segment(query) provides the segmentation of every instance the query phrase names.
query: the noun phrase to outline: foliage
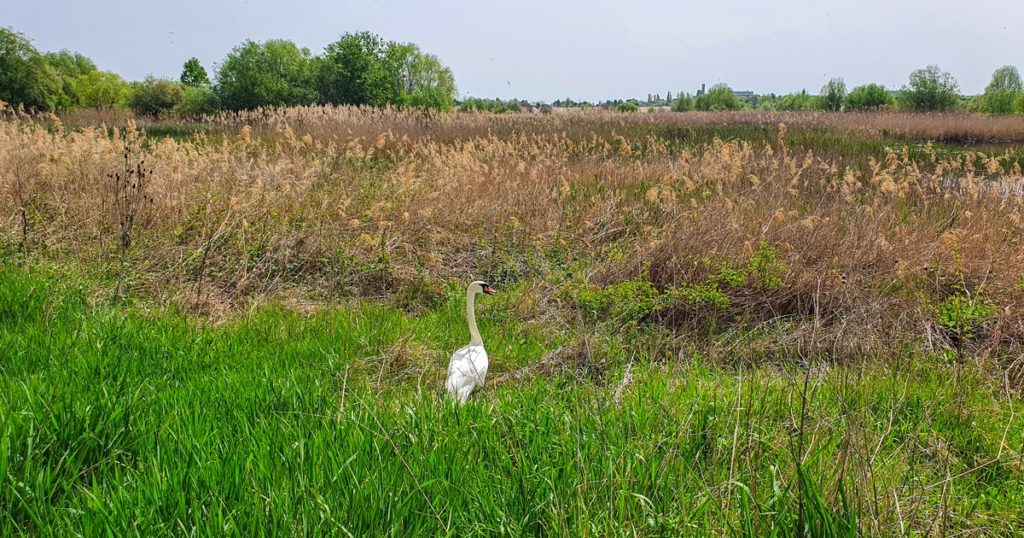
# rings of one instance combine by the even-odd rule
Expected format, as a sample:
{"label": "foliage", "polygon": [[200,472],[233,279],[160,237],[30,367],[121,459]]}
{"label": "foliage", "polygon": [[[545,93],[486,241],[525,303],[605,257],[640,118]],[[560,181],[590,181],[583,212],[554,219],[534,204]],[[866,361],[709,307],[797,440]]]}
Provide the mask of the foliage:
{"label": "foliage", "polygon": [[195,118],[216,113],[221,107],[219,98],[213,88],[200,86],[201,87],[190,87],[185,90],[180,101],[173,109],[174,113],[178,115],[191,118]]}
{"label": "foliage", "polygon": [[842,78],[832,78],[821,90],[821,104],[823,109],[829,111],[841,111],[847,92],[846,84]]}
{"label": "foliage", "polygon": [[61,80],[61,92],[58,97],[57,108],[61,110],[67,110],[81,105],[75,90],[75,80],[79,77],[97,71],[96,66],[89,58],[79,53],[66,50],[56,52],[49,52],[44,54],[47,63],[56,70]]}
{"label": "foliage", "polygon": [[522,109],[521,101],[515,99],[509,100],[496,99],[474,98],[470,97],[465,99],[459,103],[459,110],[465,112],[474,111],[498,113],[520,112]]}
{"label": "foliage", "polygon": [[635,103],[630,101],[626,101],[618,104],[614,107],[617,112],[636,112],[639,110],[639,106]]}
{"label": "foliage", "polygon": [[77,107],[78,106],[100,110],[125,106],[131,92],[128,84],[117,74],[105,71],[96,70],[76,77],[72,83]]}
{"label": "foliage", "polygon": [[205,69],[196,57],[192,57],[184,63],[182,72],[179,79],[182,84],[193,87],[205,86],[209,86],[211,82]]}
{"label": "foliage", "polygon": [[311,55],[307,49],[301,49],[292,42],[285,40],[271,40],[260,43],[247,41],[232,50],[225,59],[217,73],[216,90],[223,106],[231,111],[264,107],[289,106],[311,104],[317,100],[317,94],[313,86]]}
{"label": "foliage", "polygon": [[688,93],[680,93],[672,105],[672,110],[678,112],[686,112],[695,110],[695,100],[693,96]]}
{"label": "foliage", "polygon": [[652,312],[658,304],[658,292],[647,278],[639,278],[599,288],[587,286],[575,290],[575,299],[579,307],[594,320],[614,320],[621,325],[635,325],[643,318]]}
{"label": "foliage", "polygon": [[695,97],[695,106],[696,110],[705,111],[715,111],[738,110],[743,108],[742,104],[730,87],[724,84],[717,84],[704,93]]}
{"label": "foliage", "polygon": [[399,98],[396,104],[431,110],[447,111],[453,108],[456,92],[454,76],[450,69],[442,64],[436,56],[424,53],[415,45],[409,44],[389,43],[386,52],[388,66],[394,66],[399,89]]}
{"label": "foliage", "polygon": [[809,94],[805,89],[799,93],[787,94],[776,99],[766,108],[779,111],[794,111],[817,110],[822,108],[822,97]]}
{"label": "foliage", "polygon": [[63,85],[58,71],[48,63],[45,57],[41,55],[25,36],[11,29],[0,27],[0,100],[15,106],[23,106],[28,109],[47,111],[55,110],[59,104]]}
{"label": "foliage", "polygon": [[989,84],[980,98],[979,109],[983,112],[991,114],[1009,114],[1014,112],[1014,104],[1024,93],[1024,88],[1019,71],[1013,66],[1003,66],[995,71]]}
{"label": "foliage", "polygon": [[935,309],[936,320],[940,327],[958,342],[973,340],[979,336],[985,325],[994,313],[994,308],[984,297],[979,290],[972,294],[962,292],[954,293],[948,297],[940,304]]}
{"label": "foliage", "polygon": [[172,110],[181,102],[185,92],[184,86],[178,82],[166,79],[161,79],[151,76],[134,87],[128,102],[129,107],[138,115],[157,117],[164,113]]}
{"label": "foliage", "polygon": [[845,105],[846,109],[854,111],[875,110],[894,104],[894,99],[884,86],[876,84],[866,84],[868,85],[859,86],[850,91],[846,98]]}
{"label": "foliage", "polygon": [[901,107],[910,110],[924,112],[945,111],[957,107],[959,100],[959,87],[955,78],[949,73],[941,70],[938,66],[934,64],[911,72],[909,84],[902,89],[897,99]]}
{"label": "foliage", "polygon": [[316,86],[323,103],[378,106],[399,103],[402,89],[398,77],[398,53],[393,58],[388,55],[389,46],[382,38],[369,32],[345,34],[337,41],[328,45],[322,56],[315,61]]}

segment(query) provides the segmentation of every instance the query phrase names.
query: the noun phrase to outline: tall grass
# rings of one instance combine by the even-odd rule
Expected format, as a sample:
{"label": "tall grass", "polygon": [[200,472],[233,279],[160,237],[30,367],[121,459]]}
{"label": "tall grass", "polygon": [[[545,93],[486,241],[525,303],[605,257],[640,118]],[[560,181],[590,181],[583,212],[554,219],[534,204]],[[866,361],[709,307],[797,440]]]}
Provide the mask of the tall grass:
{"label": "tall grass", "polygon": [[[257,534],[429,534],[674,535],[717,534],[838,536],[974,532],[1008,535],[1020,532],[1022,422],[1014,413],[1021,399],[986,382],[977,371],[930,356],[890,366],[788,369],[765,367],[724,371],[697,358],[669,364],[657,353],[636,356],[606,384],[581,383],[567,376],[491,384],[465,408],[452,408],[438,394],[447,350],[464,338],[457,293],[424,316],[412,317],[392,308],[366,305],[303,316],[274,307],[258,309],[221,326],[198,324],[170,311],[143,311],[96,305],[85,298],[85,289],[9,267],[0,270],[0,521],[2,534],[252,535]],[[556,345],[518,327],[486,322],[482,326],[498,375]],[[379,379],[382,371],[402,371],[386,361],[415,362],[416,348],[425,356],[416,376]],[[482,319],[496,319],[515,302],[487,306]]]}

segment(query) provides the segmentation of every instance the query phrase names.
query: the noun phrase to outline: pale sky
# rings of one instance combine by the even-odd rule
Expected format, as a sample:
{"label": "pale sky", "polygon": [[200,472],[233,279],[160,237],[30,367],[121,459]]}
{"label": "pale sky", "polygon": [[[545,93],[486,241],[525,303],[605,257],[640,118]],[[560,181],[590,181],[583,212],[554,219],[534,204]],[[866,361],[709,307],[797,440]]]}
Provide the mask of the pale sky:
{"label": "pale sky", "polygon": [[639,97],[652,93],[693,91],[703,83],[726,82],[735,89],[782,93],[807,89],[815,94],[831,76],[843,77],[849,87],[875,81],[892,88],[904,85],[911,71],[933,62],[956,76],[964,93],[981,93],[995,69],[1008,63],[1024,70],[1024,0],[725,0],[652,0],[633,2],[594,0],[493,2],[486,0],[173,0],[0,0],[0,26],[9,26],[29,36],[40,50],[72,49],[88,55],[100,67],[137,80],[150,74],[177,78],[184,60],[196,55],[210,73],[232,48],[246,39],[286,38],[317,53],[345,32],[368,30],[390,40],[414,42],[453,69],[461,96],[496,97],[551,101],[565,97],[593,100]]}

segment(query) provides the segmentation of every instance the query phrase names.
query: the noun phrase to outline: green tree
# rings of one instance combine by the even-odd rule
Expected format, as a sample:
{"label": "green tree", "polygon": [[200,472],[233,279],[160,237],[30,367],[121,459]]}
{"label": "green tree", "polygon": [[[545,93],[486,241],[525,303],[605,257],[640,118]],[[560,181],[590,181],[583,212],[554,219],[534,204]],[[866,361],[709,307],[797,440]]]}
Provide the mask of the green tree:
{"label": "green tree", "polygon": [[1013,109],[1015,113],[1020,114],[1024,114],[1024,92],[1015,99]]}
{"label": "green tree", "polygon": [[72,86],[77,106],[98,109],[106,109],[124,106],[129,95],[129,86],[118,74],[97,70],[80,75],[73,80]]}
{"label": "green tree", "polygon": [[397,104],[443,111],[451,110],[454,104],[456,93],[454,77],[450,69],[442,64],[436,56],[423,53],[416,45],[391,43],[387,47],[386,54],[388,67],[393,68],[399,90]]}
{"label": "green tree", "polygon": [[217,74],[216,91],[224,107],[231,110],[249,109],[267,106],[290,106],[310,104],[316,101],[317,94],[313,86],[311,55],[307,49],[301,49],[292,42],[285,40],[272,40],[261,43],[247,41],[232,50],[225,59]]}
{"label": "green tree", "polygon": [[820,95],[821,99],[821,105],[824,110],[833,111],[841,111],[847,92],[845,81],[841,78],[833,78],[827,84],[822,87]]}
{"label": "green tree", "polygon": [[848,110],[861,110],[878,109],[882,107],[891,105],[895,102],[892,96],[885,87],[877,84],[867,84],[855,88],[847,95],[845,105]]}
{"label": "green tree", "polygon": [[1000,68],[995,71],[989,84],[980,98],[979,109],[983,112],[991,114],[1009,114],[1013,112],[1015,100],[1024,92],[1024,84],[1017,68],[1009,65]]}
{"label": "green tree", "polygon": [[694,97],[687,93],[679,93],[672,105],[672,111],[681,112],[686,112],[695,110],[695,102]]}
{"label": "green tree", "polygon": [[823,108],[822,97],[809,94],[805,89],[798,93],[788,94],[777,98],[772,105],[772,109],[782,111],[800,111],[817,110]]}
{"label": "green tree", "polygon": [[328,45],[323,55],[316,63],[316,86],[322,100],[327,103],[340,104],[382,106],[400,102],[401,83],[398,77],[400,60],[409,56],[409,52],[396,49],[389,51],[389,46],[378,36],[369,32],[345,34],[337,41]]}
{"label": "green tree", "polygon": [[58,107],[62,91],[62,82],[58,71],[50,65],[25,36],[11,29],[0,27],[0,100],[15,106],[21,105],[27,108],[48,111],[54,110]]}
{"label": "green tree", "polygon": [[615,106],[615,110],[618,112],[636,112],[639,110],[639,106],[634,102],[629,101],[620,103]]}
{"label": "green tree", "polygon": [[180,82],[187,86],[193,87],[206,86],[210,85],[210,80],[206,71],[199,61],[197,57],[192,57],[184,63],[182,72],[180,76]]}
{"label": "green tree", "polygon": [[695,102],[695,109],[702,111],[740,110],[743,106],[739,99],[728,85],[724,84],[718,84],[713,86],[706,92],[696,97]]}
{"label": "green tree", "polygon": [[56,52],[49,52],[44,54],[45,60],[59,75],[61,82],[61,90],[56,107],[62,111],[77,106],[82,106],[75,92],[74,82],[77,77],[96,71],[96,66],[89,58],[79,53],[66,50]]}
{"label": "green tree", "polygon": [[129,106],[137,115],[158,116],[175,108],[181,101],[185,92],[183,85],[175,81],[149,76],[141,83],[136,86],[128,101]]}
{"label": "green tree", "polygon": [[930,65],[925,68],[913,71],[910,76],[909,85],[904,87],[899,95],[898,100],[901,107],[909,110],[920,111],[945,111],[955,108],[959,102],[959,89],[957,81],[950,73],[942,71],[937,65]]}
{"label": "green tree", "polygon": [[186,87],[183,95],[179,103],[174,107],[173,112],[181,116],[188,117],[198,117],[213,114],[220,110],[221,104],[217,94],[208,86],[199,86],[195,87]]}

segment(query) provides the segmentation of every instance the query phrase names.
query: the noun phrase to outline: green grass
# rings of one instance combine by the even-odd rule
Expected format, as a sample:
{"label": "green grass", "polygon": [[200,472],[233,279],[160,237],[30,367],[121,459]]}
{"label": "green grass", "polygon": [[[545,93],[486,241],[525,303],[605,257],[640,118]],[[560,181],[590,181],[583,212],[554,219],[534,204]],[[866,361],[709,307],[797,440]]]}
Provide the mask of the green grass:
{"label": "green grass", "polygon": [[[612,369],[600,383],[568,375],[534,377],[487,387],[462,409],[444,402],[439,389],[449,352],[466,341],[461,294],[453,288],[439,306],[417,315],[370,303],[343,305],[305,316],[272,305],[214,326],[168,310],[107,305],[87,300],[86,290],[64,279],[0,265],[0,535],[466,535],[795,535],[800,527],[812,536],[940,532],[974,530],[1002,536],[1023,532],[1024,476],[1021,459],[1024,425],[1017,414],[1022,402],[972,366],[952,365],[930,356],[845,367],[725,369],[661,352],[640,352],[651,335],[642,329],[594,336],[594,352],[611,354]],[[483,303],[479,317],[495,375],[533,363],[570,338],[550,328],[523,329],[512,312],[519,290]]]}

